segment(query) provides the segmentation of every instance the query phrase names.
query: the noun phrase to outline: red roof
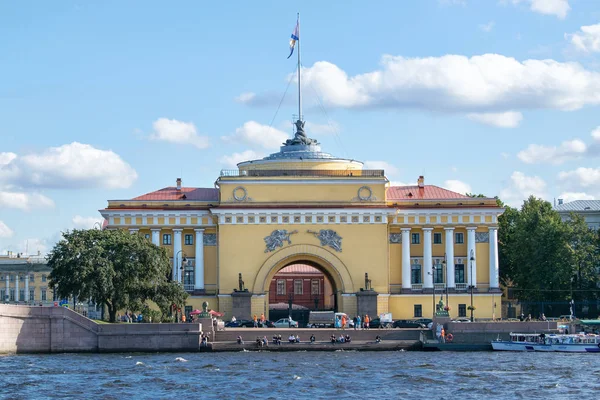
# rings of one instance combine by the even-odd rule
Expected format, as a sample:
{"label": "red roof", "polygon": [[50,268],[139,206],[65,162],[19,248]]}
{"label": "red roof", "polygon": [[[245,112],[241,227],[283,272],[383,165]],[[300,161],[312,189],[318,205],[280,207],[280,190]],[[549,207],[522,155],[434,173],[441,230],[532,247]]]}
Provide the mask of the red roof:
{"label": "red roof", "polygon": [[309,265],[303,264],[292,264],[281,269],[277,274],[282,274],[280,273],[289,274],[323,274],[320,270]]}
{"label": "red roof", "polygon": [[412,186],[392,186],[387,189],[387,201],[402,200],[436,200],[459,199],[470,198],[468,196],[447,190],[434,185],[426,185],[422,188],[416,185]]}
{"label": "red roof", "polygon": [[200,201],[218,201],[219,195],[218,189],[210,188],[196,188],[182,187],[180,191],[175,187],[167,187],[162,189],[139,196],[132,199],[138,201],[170,201],[177,200]]}

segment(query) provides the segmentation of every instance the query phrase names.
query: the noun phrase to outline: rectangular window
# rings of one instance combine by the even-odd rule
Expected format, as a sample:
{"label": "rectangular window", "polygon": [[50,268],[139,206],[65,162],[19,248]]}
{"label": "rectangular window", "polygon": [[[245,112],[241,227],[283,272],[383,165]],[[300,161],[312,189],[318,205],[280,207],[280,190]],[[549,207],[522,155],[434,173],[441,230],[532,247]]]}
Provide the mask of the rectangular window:
{"label": "rectangular window", "polygon": [[40,291],[41,295],[41,299],[42,301],[46,301],[47,299],[47,292],[45,288],[42,288]]}
{"label": "rectangular window", "polygon": [[411,244],[420,244],[420,234],[418,233],[412,233],[411,236]]}
{"label": "rectangular window", "polygon": [[436,244],[442,244],[442,234],[440,233],[434,233],[433,236],[433,243]]}
{"label": "rectangular window", "polygon": [[319,295],[320,293],[320,281],[315,279],[311,281],[311,294],[314,295]]}
{"label": "rectangular window", "polygon": [[171,245],[171,234],[163,234],[163,245]]}
{"label": "rectangular window", "polygon": [[297,295],[302,295],[303,293],[303,280],[299,279],[298,280],[294,280],[294,294]]}
{"label": "rectangular window", "polygon": [[10,289],[10,295],[9,297],[10,301],[15,301],[15,289]]}
{"label": "rectangular window", "polygon": [[464,264],[456,264],[455,267],[455,283],[465,283],[465,269]]}
{"label": "rectangular window", "polygon": [[444,283],[443,269],[442,264],[437,264],[433,267],[435,267],[434,272],[434,283]]}
{"label": "rectangular window", "polygon": [[417,318],[422,317],[422,305],[420,304],[415,304],[414,307],[414,317]]}
{"label": "rectangular window", "polygon": [[421,265],[419,264],[412,264],[411,267],[411,283],[414,284],[418,284],[422,283],[421,276],[422,276],[421,271]]}
{"label": "rectangular window", "polygon": [[466,317],[466,304],[459,304],[458,307],[458,316],[461,317]]}
{"label": "rectangular window", "polygon": [[47,280],[47,276],[46,275],[42,275],[41,277],[41,281],[44,282],[48,281]]}
{"label": "rectangular window", "polygon": [[184,244],[187,245],[193,245],[193,235],[191,234],[185,234],[184,239]]}
{"label": "rectangular window", "polygon": [[280,280],[277,280],[277,295],[285,295],[286,293],[286,281],[282,279],[278,279]]}
{"label": "rectangular window", "polygon": [[3,301],[7,301],[6,296],[6,290],[4,289],[0,289],[0,301],[5,302]]}
{"label": "rectangular window", "polygon": [[195,267],[193,266],[193,262],[189,262],[192,260],[188,260],[188,261],[185,265],[183,274],[183,278],[184,288],[187,290],[191,290],[194,288],[195,282]]}
{"label": "rectangular window", "polygon": [[29,277],[30,283],[36,282],[35,281],[35,276],[34,274],[30,274],[30,279]]}
{"label": "rectangular window", "polygon": [[9,278],[10,282],[14,282],[15,278],[15,276],[13,275],[9,275],[10,279]]}
{"label": "rectangular window", "polygon": [[190,318],[190,314],[193,310],[193,306],[190,306],[186,305],[184,309],[184,312],[186,316],[186,318]]}
{"label": "rectangular window", "polygon": [[19,301],[25,301],[25,289],[20,289],[19,292]]}
{"label": "rectangular window", "polygon": [[29,292],[29,301],[34,301],[34,295],[35,289],[30,289]]}
{"label": "rectangular window", "polygon": [[455,243],[458,244],[464,244],[464,234],[462,233],[455,233]]}

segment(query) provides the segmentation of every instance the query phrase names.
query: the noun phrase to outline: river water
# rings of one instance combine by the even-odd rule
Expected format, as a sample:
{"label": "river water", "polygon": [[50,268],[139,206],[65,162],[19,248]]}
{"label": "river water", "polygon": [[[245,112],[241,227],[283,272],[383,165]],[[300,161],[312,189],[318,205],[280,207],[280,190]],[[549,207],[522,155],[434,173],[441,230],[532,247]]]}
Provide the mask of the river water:
{"label": "river water", "polygon": [[407,398],[414,395],[424,399],[512,399],[516,398],[537,399],[600,399],[600,358],[598,354],[524,353],[496,352],[368,352],[339,351],[335,352],[297,352],[279,353],[257,352],[212,353],[108,354],[8,355],[0,356],[0,398],[13,399],[53,398],[60,399],[119,399],[132,397],[146,399],[191,398],[196,399],[261,398],[265,399],[367,398]]}

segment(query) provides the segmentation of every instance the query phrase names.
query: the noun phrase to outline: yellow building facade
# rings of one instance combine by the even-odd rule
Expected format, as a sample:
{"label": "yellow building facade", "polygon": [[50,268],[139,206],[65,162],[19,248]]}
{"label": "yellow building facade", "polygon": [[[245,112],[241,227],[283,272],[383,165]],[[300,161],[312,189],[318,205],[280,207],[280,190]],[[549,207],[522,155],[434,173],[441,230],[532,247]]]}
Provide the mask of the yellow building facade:
{"label": "yellow building facade", "polygon": [[293,139],[288,140],[278,152],[259,160],[252,160],[238,164],[238,169],[221,171],[214,188],[184,187],[178,178],[176,184],[129,200],[109,200],[107,208],[100,210],[107,229],[127,229],[133,234],[143,235],[157,245],[168,249],[173,265],[173,279],[180,281],[191,295],[187,304],[196,309],[206,300],[212,308],[225,313],[225,318],[244,318],[269,312],[268,291],[273,276],[284,267],[299,263],[312,265],[323,271],[332,285],[335,309],[350,315],[391,313],[396,320],[432,316],[440,299],[450,307],[450,317],[466,316],[472,299],[476,318],[492,318],[500,306],[497,231],[498,217],[503,211],[492,198],[472,198],[432,185],[426,185],[422,176],[411,186],[391,186],[383,170],[365,170],[361,162],[338,158],[322,151],[317,141],[306,137],[301,124]]}

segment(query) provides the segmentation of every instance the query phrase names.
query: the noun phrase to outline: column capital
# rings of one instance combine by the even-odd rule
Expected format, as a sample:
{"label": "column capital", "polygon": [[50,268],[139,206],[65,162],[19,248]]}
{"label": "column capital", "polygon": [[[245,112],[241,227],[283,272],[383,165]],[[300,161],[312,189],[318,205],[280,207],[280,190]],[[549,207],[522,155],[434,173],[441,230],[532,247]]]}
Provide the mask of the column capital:
{"label": "column capital", "polygon": [[139,228],[129,228],[129,232],[132,234],[139,232]]}
{"label": "column capital", "polygon": [[421,229],[425,232],[430,232],[434,230],[434,228],[432,227],[425,227]]}
{"label": "column capital", "polygon": [[409,232],[412,230],[410,229],[412,228],[408,227],[409,228],[405,227],[400,229],[402,230],[400,231],[405,232]]}
{"label": "column capital", "polygon": [[452,231],[456,228],[452,227],[444,227],[444,230],[447,231]]}
{"label": "column capital", "polygon": [[151,228],[151,232],[160,232],[161,230],[161,228]]}
{"label": "column capital", "polygon": [[203,233],[205,230],[205,228],[196,228],[193,230],[197,233]]}
{"label": "column capital", "polygon": [[467,232],[468,231],[472,230],[476,230],[477,228],[476,226],[472,226],[470,227],[466,227]]}
{"label": "column capital", "polygon": [[489,226],[488,229],[490,231],[494,230],[498,230],[500,228],[497,226]]}
{"label": "column capital", "polygon": [[173,231],[176,234],[181,234],[183,230],[182,228],[174,228]]}

